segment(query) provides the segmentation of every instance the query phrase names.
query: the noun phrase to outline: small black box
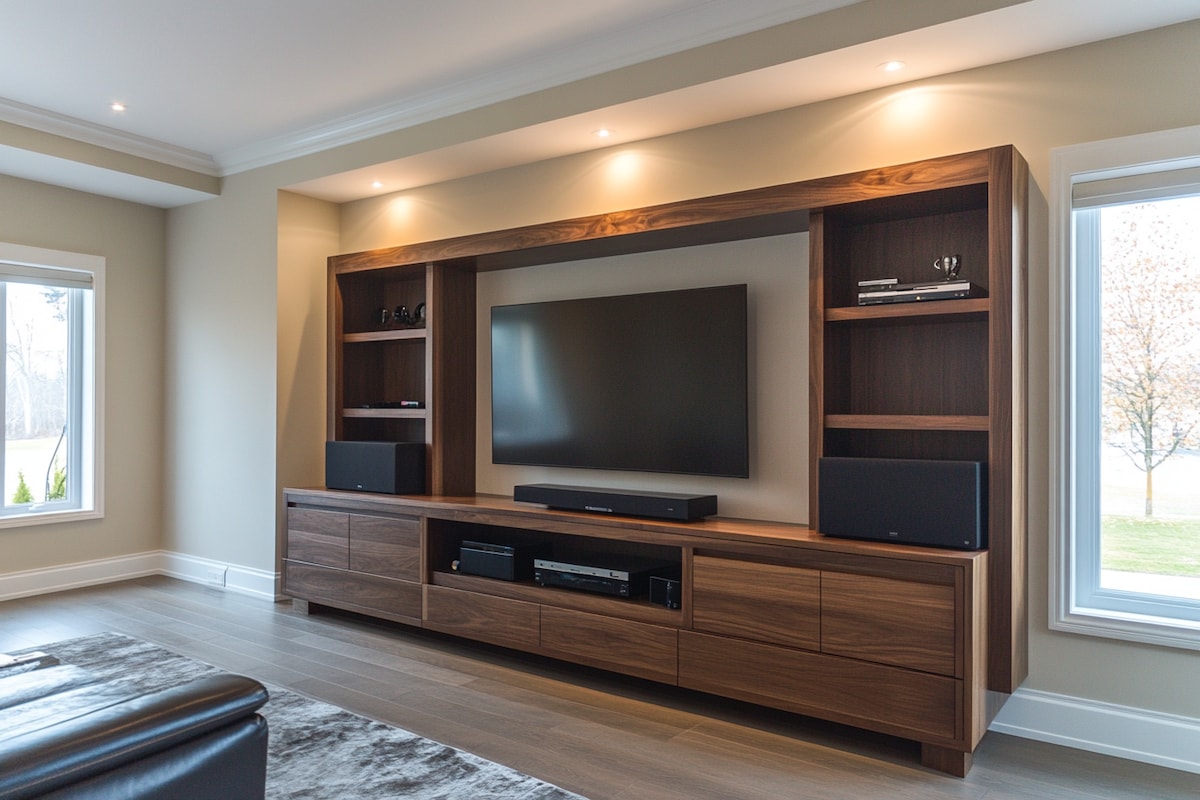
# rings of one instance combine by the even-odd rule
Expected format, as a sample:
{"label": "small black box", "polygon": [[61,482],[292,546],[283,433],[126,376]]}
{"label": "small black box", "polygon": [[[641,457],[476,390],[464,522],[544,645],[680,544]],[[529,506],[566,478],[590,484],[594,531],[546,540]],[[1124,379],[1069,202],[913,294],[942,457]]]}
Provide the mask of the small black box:
{"label": "small black box", "polygon": [[680,608],[681,582],[678,578],[674,578],[658,576],[651,576],[649,580],[649,599],[651,603],[674,609]]}
{"label": "small black box", "polygon": [[425,444],[418,442],[385,442],[327,441],[326,446],[326,475],[325,484],[327,488],[395,494],[422,494],[425,490]]}
{"label": "small black box", "polygon": [[494,578],[508,581],[531,580],[533,576],[533,566],[534,558],[543,554],[547,548],[534,545],[525,545],[519,546],[473,541],[463,541],[460,548],[460,553],[456,569],[462,573]]}

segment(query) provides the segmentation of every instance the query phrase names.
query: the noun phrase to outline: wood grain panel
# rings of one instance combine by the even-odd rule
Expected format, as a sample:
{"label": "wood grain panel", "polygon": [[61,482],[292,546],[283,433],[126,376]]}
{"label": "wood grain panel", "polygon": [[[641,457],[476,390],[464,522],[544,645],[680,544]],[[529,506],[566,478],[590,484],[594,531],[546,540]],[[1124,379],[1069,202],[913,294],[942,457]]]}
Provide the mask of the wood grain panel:
{"label": "wood grain panel", "polygon": [[980,183],[987,179],[988,154],[985,150],[853,173],[609,213],[331,257],[330,269],[342,273],[427,262],[467,263],[481,270],[509,268],[755,237],[805,230],[808,210],[830,205],[919,193]]}
{"label": "wood grain panel", "polygon": [[285,558],[344,569],[348,566],[348,517],[346,513],[310,509],[288,508],[288,531]]}
{"label": "wood grain panel", "polygon": [[820,649],[820,572],[809,569],[696,555],[693,562],[692,590],[693,594],[693,629],[812,650]]}
{"label": "wood grain panel", "polygon": [[425,627],[435,630],[504,646],[536,651],[539,644],[540,607],[533,603],[483,595],[437,586],[426,586]]}
{"label": "wood grain panel", "polygon": [[680,631],[679,685],[691,688],[914,739],[949,744],[961,738],[958,713],[962,684],[955,679],[843,658],[690,632]]}
{"label": "wood grain panel", "polygon": [[420,584],[401,581],[360,573],[286,562],[284,572],[284,592],[289,596],[392,619],[420,623],[422,600]]}
{"label": "wood grain panel", "polygon": [[822,575],[821,652],[942,674],[962,677],[962,665],[956,654],[956,628],[955,587],[825,571]]}
{"label": "wood grain panel", "polygon": [[543,607],[541,615],[541,646],[545,654],[613,671],[672,684],[677,680],[677,630],[553,607]]}
{"label": "wood grain panel", "polygon": [[404,518],[384,517],[353,514],[349,516],[349,539],[350,543],[349,562],[350,569],[408,581],[419,581],[421,576],[420,563],[420,525],[416,518]]}

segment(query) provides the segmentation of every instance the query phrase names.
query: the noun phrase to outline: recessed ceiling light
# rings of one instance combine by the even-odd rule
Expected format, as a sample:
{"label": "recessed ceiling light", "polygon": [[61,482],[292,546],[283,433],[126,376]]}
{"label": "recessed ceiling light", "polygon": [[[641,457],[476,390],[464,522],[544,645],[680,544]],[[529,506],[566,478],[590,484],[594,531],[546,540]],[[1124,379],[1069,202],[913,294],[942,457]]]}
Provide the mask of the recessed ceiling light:
{"label": "recessed ceiling light", "polygon": [[379,180],[375,180],[371,184],[373,188],[378,189],[383,187],[383,183]]}
{"label": "recessed ceiling light", "polygon": [[110,109],[115,112],[122,112],[126,111],[127,107],[123,102],[115,101],[110,104]]}
{"label": "recessed ceiling light", "polygon": [[606,138],[612,135],[612,131],[606,128],[601,128],[595,131],[594,130],[594,135],[600,138]]}
{"label": "recessed ceiling light", "polygon": [[903,69],[906,65],[905,62],[898,60],[891,60],[882,63],[877,67],[881,70],[887,72],[896,72]]}

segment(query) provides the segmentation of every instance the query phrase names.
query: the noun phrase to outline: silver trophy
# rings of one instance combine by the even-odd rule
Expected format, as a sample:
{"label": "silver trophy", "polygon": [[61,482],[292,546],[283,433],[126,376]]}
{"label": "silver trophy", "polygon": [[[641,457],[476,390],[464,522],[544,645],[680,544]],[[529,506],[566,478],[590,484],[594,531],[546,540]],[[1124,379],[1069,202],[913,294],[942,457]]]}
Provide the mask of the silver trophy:
{"label": "silver trophy", "polygon": [[957,254],[952,255],[944,255],[935,260],[933,263],[934,268],[944,273],[944,279],[948,281],[957,279],[961,264],[961,257]]}

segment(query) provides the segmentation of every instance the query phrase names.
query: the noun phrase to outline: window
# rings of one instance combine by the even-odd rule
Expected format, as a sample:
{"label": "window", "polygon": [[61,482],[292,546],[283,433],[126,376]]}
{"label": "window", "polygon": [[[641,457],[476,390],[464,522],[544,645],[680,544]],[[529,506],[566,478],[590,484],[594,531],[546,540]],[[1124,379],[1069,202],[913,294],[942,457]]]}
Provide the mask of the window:
{"label": "window", "polygon": [[5,351],[2,386],[4,415],[3,446],[0,450],[0,473],[3,477],[0,527],[101,516],[99,469],[100,435],[98,420],[102,318],[103,258],[0,243],[0,323]]}
{"label": "window", "polygon": [[1200,131],[1198,127],[1063,148],[1052,153],[1051,444],[1051,628],[1200,650]]}

